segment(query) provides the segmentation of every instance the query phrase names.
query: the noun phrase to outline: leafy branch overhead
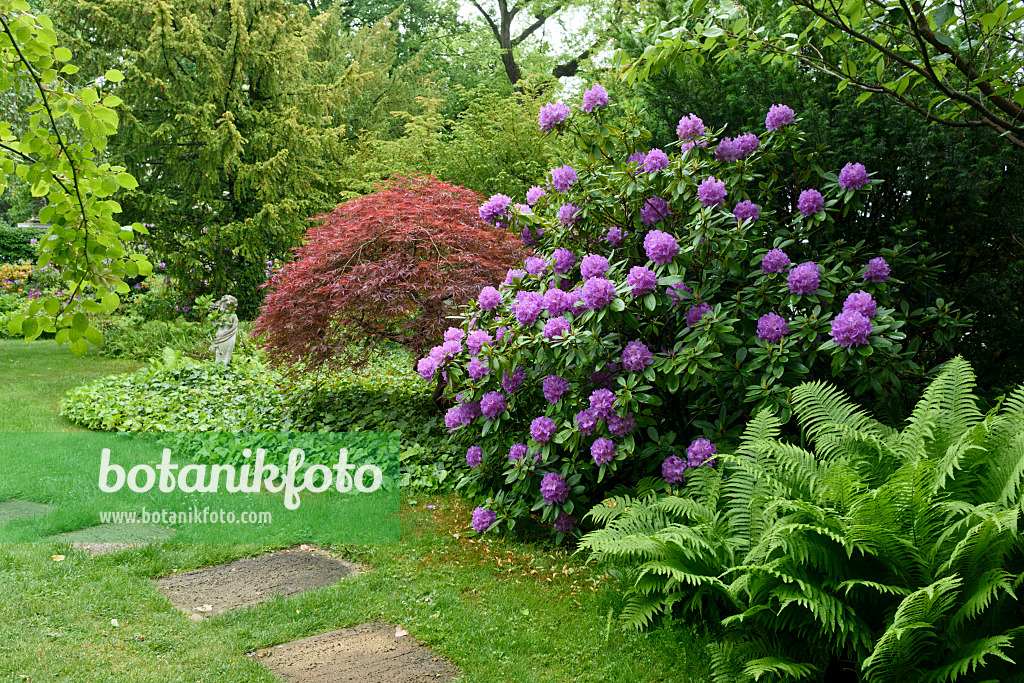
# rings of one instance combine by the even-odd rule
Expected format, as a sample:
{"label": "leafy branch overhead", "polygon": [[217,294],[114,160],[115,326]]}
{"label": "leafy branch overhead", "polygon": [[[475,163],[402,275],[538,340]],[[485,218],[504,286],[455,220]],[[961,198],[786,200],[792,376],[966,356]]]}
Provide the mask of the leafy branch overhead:
{"label": "leafy branch overhead", "polygon": [[47,200],[39,219],[53,224],[41,241],[40,267],[52,266],[67,284],[70,292],[34,299],[24,312],[10,320],[7,330],[31,340],[44,332],[55,333],[58,343],[69,342],[72,351],[81,356],[91,343],[101,344],[103,335],[90,324],[89,314],[117,308],[120,294],[129,291],[123,278],[150,274],[152,267],[145,257],[128,253],[127,244],[135,234],[146,232],[140,224],[123,228],[113,217],[122,207],[110,197],[121,188],[134,189],[138,182],[123,168],[102,162],[108,137],[117,131],[119,98],[113,94],[101,98],[100,87],[123,80],[121,72],[111,69],[95,84],[75,90],[65,79],[79,70],[70,63],[71,51],[59,46],[51,21],[45,16],[32,14],[25,0],[0,0],[0,92],[32,93],[27,117],[12,117],[15,121],[0,121],[0,191],[5,187],[12,172],[30,185],[32,195]]}
{"label": "leafy branch overhead", "polygon": [[683,53],[692,53],[699,62],[707,54],[718,60],[743,53],[761,55],[763,63],[798,62],[814,71],[838,79],[838,91],[853,86],[863,90],[858,103],[876,94],[887,95],[932,122],[948,126],[989,128],[1018,148],[1024,149],[1024,71],[1021,67],[1024,44],[1024,6],[1015,1],[965,0],[790,0],[777,23],[729,0],[711,6],[706,0],[688,2],[690,18],[648,27],[650,43],[641,60],[630,69],[631,78],[643,78],[677,64]]}

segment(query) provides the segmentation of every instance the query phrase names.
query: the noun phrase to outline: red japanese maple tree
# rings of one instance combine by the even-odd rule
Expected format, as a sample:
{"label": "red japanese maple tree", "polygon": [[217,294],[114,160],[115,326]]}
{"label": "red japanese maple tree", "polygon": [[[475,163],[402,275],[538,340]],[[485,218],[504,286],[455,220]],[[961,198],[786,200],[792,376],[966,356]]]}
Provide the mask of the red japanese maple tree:
{"label": "red japanese maple tree", "polygon": [[354,361],[358,356],[352,350],[368,341],[393,340],[419,352],[439,341],[450,322],[445,318],[484,287],[502,281],[507,270],[522,262],[523,248],[511,234],[481,222],[477,209],[484,199],[473,191],[424,175],[395,177],[373,194],[348,201],[327,214],[315,217],[321,222],[307,231],[303,245],[295,250],[295,259],[281,268],[267,283],[268,293],[254,328],[272,359],[309,368]]}

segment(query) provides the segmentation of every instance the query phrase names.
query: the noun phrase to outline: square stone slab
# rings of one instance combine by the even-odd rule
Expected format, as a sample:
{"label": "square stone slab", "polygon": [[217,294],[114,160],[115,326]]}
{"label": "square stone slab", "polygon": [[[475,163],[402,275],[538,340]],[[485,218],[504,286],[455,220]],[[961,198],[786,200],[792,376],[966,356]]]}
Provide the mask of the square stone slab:
{"label": "square stone slab", "polygon": [[0,526],[4,525],[16,519],[26,519],[45,515],[51,510],[50,506],[33,502],[17,500],[0,501]]}
{"label": "square stone slab", "polygon": [[325,633],[258,651],[252,655],[281,680],[290,683],[422,683],[454,680],[460,675],[456,668],[408,635],[396,638],[396,627],[381,623],[371,623]]}
{"label": "square stone slab", "polygon": [[275,552],[271,554],[164,577],[156,582],[161,591],[175,607],[191,615],[214,616],[230,610],[248,607],[271,599],[278,595],[285,596],[332,585],[343,579],[355,576],[358,572],[357,565],[335,558],[321,550],[294,549]]}

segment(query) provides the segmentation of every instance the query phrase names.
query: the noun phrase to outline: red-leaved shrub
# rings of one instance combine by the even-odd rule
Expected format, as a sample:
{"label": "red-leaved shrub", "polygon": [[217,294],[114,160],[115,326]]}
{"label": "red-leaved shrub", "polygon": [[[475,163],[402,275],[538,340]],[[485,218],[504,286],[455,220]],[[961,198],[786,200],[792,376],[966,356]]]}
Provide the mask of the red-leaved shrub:
{"label": "red-leaved shrub", "polygon": [[423,175],[396,177],[373,194],[346,202],[330,213],[315,218],[321,222],[307,231],[303,247],[296,248],[295,257],[267,282],[268,293],[254,327],[274,361],[302,364],[306,369],[356,360],[353,342],[393,340],[419,352],[437,342],[450,323],[445,319],[483,287],[496,284],[524,258],[521,244],[507,232],[482,223],[477,209],[484,199],[470,190]]}

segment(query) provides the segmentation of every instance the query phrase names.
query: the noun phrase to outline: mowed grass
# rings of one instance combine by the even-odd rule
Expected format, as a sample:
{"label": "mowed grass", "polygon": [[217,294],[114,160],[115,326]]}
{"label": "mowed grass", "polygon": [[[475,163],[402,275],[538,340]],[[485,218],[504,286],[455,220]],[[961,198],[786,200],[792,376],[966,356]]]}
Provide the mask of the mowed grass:
{"label": "mowed grass", "polygon": [[53,341],[36,341],[29,343],[16,340],[0,340],[0,433],[7,431],[49,432],[78,431],[82,429],[59,415],[59,401],[64,392],[77,385],[111,374],[129,372],[140,367],[138,362],[104,358],[92,350],[82,358],[74,356],[66,346],[60,347]]}
{"label": "mowed grass", "polygon": [[[459,667],[467,683],[706,681],[704,637],[686,624],[673,624],[644,634],[621,630],[616,618],[623,602],[620,584],[601,568],[590,567],[564,551],[495,538],[478,539],[466,534],[471,507],[455,495],[407,499],[402,511],[402,540],[393,544],[330,547],[370,570],[336,585],[196,623],[171,607],[152,583],[161,576],[271,551],[271,546],[170,544],[140,548],[95,558],[62,544],[0,545],[0,680],[103,682],[269,682],[275,680],[249,653],[256,649],[364,622],[379,621],[402,626]],[[55,415],[61,391],[105,373],[129,370],[131,365],[94,358],[76,359],[52,344],[11,351],[11,343],[2,343],[0,359],[18,359],[17,370],[2,366],[0,431],[41,424],[47,430],[72,428]]]}

